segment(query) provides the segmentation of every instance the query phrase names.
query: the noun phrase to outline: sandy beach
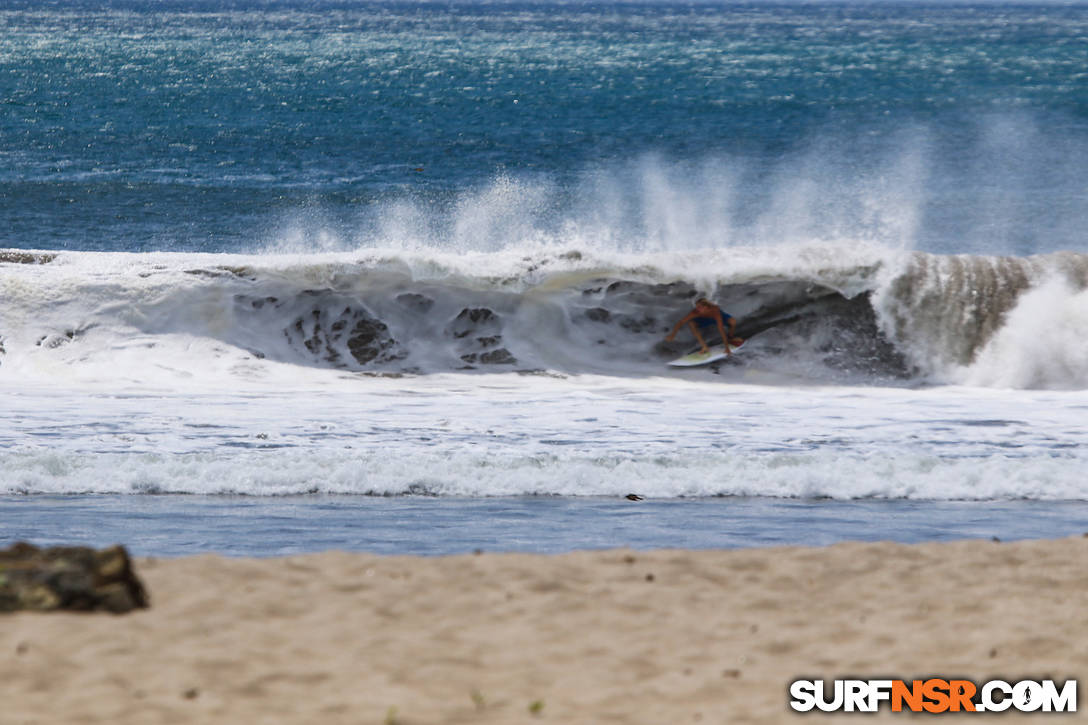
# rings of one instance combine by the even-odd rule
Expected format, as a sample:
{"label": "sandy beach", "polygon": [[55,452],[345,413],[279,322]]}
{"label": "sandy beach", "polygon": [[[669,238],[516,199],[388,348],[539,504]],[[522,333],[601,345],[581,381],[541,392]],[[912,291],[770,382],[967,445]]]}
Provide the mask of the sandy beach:
{"label": "sandy beach", "polygon": [[[230,559],[214,556],[136,561],[137,572],[151,592],[151,609],[127,615],[21,613],[0,618],[0,721],[5,725],[69,723],[633,723],[774,723],[806,718],[788,709],[788,685],[793,679],[956,676],[972,680],[1074,678],[1087,674],[1088,538],[1008,543],[977,541],[916,545],[847,543],[829,547],[709,551],[600,551],[555,555],[483,554],[436,558],[388,557],[336,552],[277,559]],[[872,715],[839,715],[832,720],[864,720]],[[884,711],[877,719],[912,718]],[[1028,718],[1006,714],[1005,723]]]}

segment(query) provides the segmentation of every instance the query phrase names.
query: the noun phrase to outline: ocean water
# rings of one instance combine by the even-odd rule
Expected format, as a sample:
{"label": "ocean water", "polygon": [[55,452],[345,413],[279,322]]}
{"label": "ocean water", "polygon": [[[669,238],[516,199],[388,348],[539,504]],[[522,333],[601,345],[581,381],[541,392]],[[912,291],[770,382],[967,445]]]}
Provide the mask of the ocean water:
{"label": "ocean water", "polygon": [[[887,538],[903,541],[1079,535],[1088,529],[1088,177],[1088,4],[1034,2],[666,2],[247,0],[11,1],[0,11],[0,541],[125,543],[140,554],[273,554],[334,548],[425,554],[486,550],[554,551],[611,546],[708,548]],[[718,300],[749,340],[729,361],[680,371],[663,365],[695,345],[688,332],[663,340],[700,294]]]}

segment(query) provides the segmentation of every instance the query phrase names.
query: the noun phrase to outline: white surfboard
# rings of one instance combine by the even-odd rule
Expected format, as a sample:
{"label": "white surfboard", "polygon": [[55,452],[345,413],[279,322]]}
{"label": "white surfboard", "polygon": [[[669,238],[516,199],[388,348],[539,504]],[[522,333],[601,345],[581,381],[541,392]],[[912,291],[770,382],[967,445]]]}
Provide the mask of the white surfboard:
{"label": "white surfboard", "polygon": [[[668,362],[667,365],[673,367],[692,367],[699,366],[722,360],[728,357],[724,350],[723,346],[719,344],[710,348],[709,352],[705,353],[697,351]],[[731,349],[734,354],[738,351],[740,346],[731,346]]]}

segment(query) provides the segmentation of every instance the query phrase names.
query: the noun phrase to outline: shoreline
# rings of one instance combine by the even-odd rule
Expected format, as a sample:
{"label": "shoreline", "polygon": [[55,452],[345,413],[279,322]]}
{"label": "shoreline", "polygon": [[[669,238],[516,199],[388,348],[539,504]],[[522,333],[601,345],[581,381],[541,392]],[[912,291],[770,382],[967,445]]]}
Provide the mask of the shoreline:
{"label": "shoreline", "polygon": [[0,694],[6,704],[4,723],[98,722],[127,723],[504,723],[508,722],[741,723],[785,722],[804,716],[789,709],[788,685],[795,679],[958,677],[971,680],[1074,679],[1088,672],[1083,606],[1088,597],[1088,537],[1003,543],[977,540],[922,544],[842,543],[829,546],[723,550],[583,551],[564,554],[494,554],[423,557],[331,552],[265,559],[205,555],[171,559],[135,558],[135,570],[151,594],[151,609],[121,616],[59,613],[8,615],[0,629]]}

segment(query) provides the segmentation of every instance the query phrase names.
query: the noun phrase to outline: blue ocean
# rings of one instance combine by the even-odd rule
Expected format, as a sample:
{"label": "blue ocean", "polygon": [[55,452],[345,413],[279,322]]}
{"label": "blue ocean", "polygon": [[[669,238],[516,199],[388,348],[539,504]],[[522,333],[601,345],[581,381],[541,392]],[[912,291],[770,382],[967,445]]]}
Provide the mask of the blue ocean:
{"label": "blue ocean", "polygon": [[[603,0],[402,2],[398,0],[7,0],[0,20],[0,542],[125,544],[138,555],[267,555],[336,549],[393,553],[826,544],[846,539],[912,541],[1081,535],[1088,530],[1088,66],[1088,4],[1078,2]],[[687,327],[665,338],[701,296],[733,315],[745,344],[723,362],[683,370],[665,364],[698,346]]]}

